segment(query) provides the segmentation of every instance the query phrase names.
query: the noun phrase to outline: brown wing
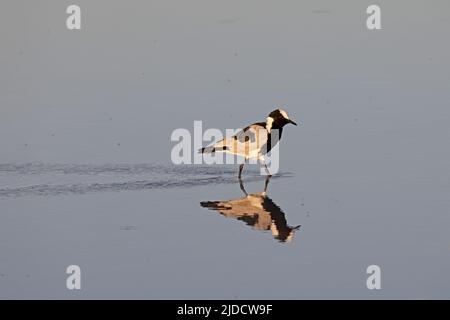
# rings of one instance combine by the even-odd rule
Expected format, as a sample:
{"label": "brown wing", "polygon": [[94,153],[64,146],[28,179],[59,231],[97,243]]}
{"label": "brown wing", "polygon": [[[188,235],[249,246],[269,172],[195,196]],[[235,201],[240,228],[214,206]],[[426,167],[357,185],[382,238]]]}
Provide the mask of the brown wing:
{"label": "brown wing", "polygon": [[240,155],[249,158],[257,158],[260,154],[261,148],[266,144],[268,137],[268,133],[265,127],[265,123],[256,123],[247,127],[240,131],[232,137],[226,138],[218,142],[213,145],[206,148],[204,152],[223,152]]}

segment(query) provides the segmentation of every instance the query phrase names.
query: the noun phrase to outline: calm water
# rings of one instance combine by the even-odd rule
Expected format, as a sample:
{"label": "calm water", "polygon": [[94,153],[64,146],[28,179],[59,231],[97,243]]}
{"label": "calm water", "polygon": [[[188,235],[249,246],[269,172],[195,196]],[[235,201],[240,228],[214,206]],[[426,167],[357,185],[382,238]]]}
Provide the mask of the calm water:
{"label": "calm water", "polygon": [[[65,4],[54,1],[7,1],[0,13],[0,259],[0,298],[370,298],[450,298],[450,107],[450,46],[447,40],[450,28],[449,1],[381,1],[383,30],[369,31],[365,28],[366,8],[372,1],[245,1],[131,1],[79,1],[83,19],[81,32],[65,30]],[[265,179],[254,165],[244,170],[245,196],[236,178],[237,166],[172,166],[170,159],[172,131],[177,128],[193,129],[193,120],[203,120],[203,128],[236,128],[265,119],[267,113],[281,105],[300,126],[285,128],[280,148],[281,172],[272,178],[264,194]],[[65,268],[74,263],[82,269],[82,291],[67,291]],[[366,289],[366,268],[373,263],[382,267],[381,291]]]}
{"label": "calm water", "polygon": [[[248,197],[240,190],[234,167],[208,167],[145,165],[60,165],[38,164],[14,165],[0,165],[1,181],[9,186],[0,188],[2,222],[0,230],[2,298],[27,297],[57,298],[253,298],[354,298],[422,298],[447,297],[449,283],[446,275],[449,265],[448,198],[444,188],[428,181],[366,178],[360,179],[313,179],[306,174],[281,173],[270,180],[266,196],[261,195],[265,180],[253,168],[246,172],[245,187]],[[70,264],[78,264],[82,268],[83,290],[78,293],[69,292],[65,287],[65,268]],[[371,264],[381,265],[383,272],[383,289],[377,293],[365,289],[365,268]]]}

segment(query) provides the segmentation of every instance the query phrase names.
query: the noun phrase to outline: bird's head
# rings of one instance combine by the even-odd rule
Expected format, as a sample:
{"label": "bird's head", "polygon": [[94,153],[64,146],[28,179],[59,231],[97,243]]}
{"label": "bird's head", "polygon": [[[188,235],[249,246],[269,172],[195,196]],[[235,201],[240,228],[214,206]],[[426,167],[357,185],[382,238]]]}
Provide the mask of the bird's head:
{"label": "bird's head", "polygon": [[297,123],[290,119],[286,111],[285,111],[281,109],[277,109],[273,111],[272,111],[267,118],[267,123],[270,123],[272,128],[281,128],[290,123],[290,124],[297,125]]}

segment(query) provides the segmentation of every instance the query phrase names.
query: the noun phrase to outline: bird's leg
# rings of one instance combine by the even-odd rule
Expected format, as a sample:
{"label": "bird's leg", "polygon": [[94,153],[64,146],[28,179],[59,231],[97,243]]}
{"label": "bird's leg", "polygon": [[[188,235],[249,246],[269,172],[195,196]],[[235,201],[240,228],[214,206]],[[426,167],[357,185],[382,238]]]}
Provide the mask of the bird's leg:
{"label": "bird's leg", "polygon": [[264,189],[264,195],[267,191],[268,185],[270,181],[271,177],[271,175],[267,175],[266,177]]}
{"label": "bird's leg", "polygon": [[239,168],[239,172],[238,177],[240,181],[241,179],[241,177],[244,166],[244,162],[243,164],[240,164]]}
{"label": "bird's leg", "polygon": [[240,188],[245,195],[246,196],[248,196],[248,194],[246,190],[245,189],[243,182],[241,178],[239,178],[239,182]]}
{"label": "bird's leg", "polygon": [[268,168],[266,163],[264,162],[265,169],[267,174],[267,177],[271,177],[272,176]]}
{"label": "bird's leg", "polygon": [[241,176],[242,176],[242,172],[244,167],[245,162],[241,164],[240,164],[239,168],[238,181],[239,179],[240,188],[247,197],[248,195],[248,194],[245,189]]}

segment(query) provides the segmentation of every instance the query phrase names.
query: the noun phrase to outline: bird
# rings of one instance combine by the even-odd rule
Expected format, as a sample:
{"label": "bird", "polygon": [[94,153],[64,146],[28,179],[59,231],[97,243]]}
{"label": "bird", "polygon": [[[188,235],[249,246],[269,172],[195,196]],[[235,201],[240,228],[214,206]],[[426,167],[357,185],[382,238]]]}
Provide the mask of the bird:
{"label": "bird", "polygon": [[[285,110],[278,108],[269,113],[265,122],[259,122],[251,124],[231,137],[223,139],[209,146],[199,149],[199,153],[206,154],[213,154],[217,152],[227,153],[244,157],[244,163],[240,164],[239,169],[238,178],[241,179],[244,165],[249,159],[256,159],[264,164],[267,174],[270,175],[270,173],[265,162],[265,155],[278,143],[281,138],[283,127],[288,124],[292,124],[297,126],[297,123],[290,119],[287,112]],[[272,136],[275,131],[277,133]]]}
{"label": "bird", "polygon": [[270,177],[267,175],[265,186],[263,192],[248,194],[241,181],[240,186],[246,197],[236,199],[217,201],[203,201],[199,204],[205,208],[216,211],[227,218],[233,218],[244,222],[255,230],[266,231],[270,230],[274,239],[283,243],[292,241],[294,234],[301,226],[291,226],[288,224],[284,213],[279,206],[275,204],[273,200],[267,196],[267,187]]}

